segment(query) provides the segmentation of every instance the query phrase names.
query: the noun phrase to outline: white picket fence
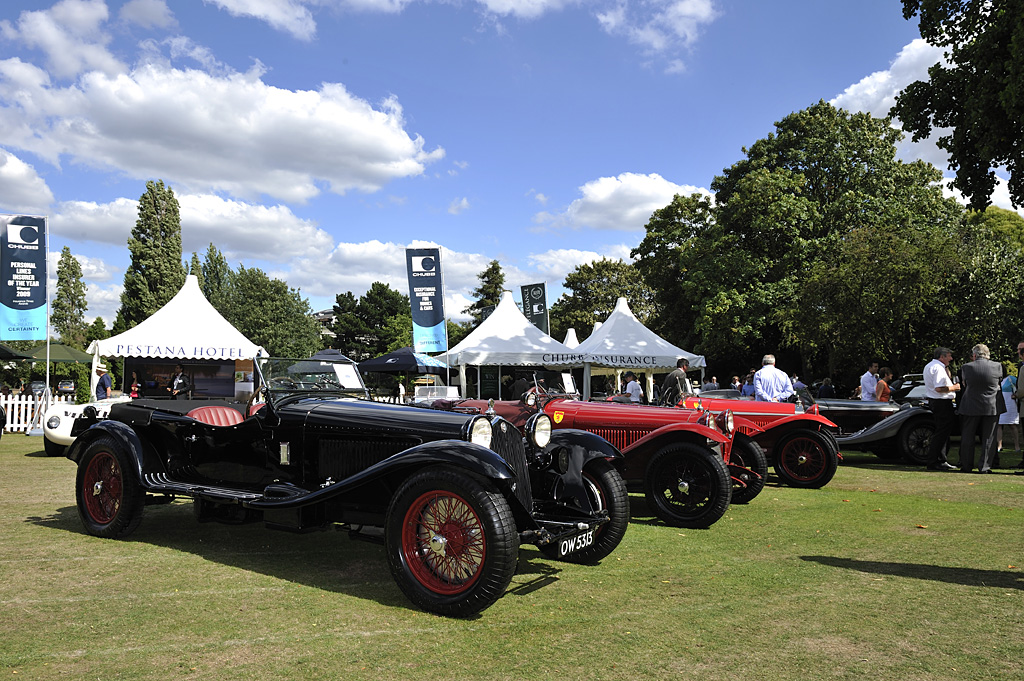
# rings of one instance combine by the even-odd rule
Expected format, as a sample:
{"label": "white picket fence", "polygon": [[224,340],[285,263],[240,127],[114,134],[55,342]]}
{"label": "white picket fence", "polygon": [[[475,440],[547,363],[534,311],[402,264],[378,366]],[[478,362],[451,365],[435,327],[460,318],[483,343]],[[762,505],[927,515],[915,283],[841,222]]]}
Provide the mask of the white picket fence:
{"label": "white picket fence", "polygon": [[[6,412],[7,422],[4,432],[27,432],[34,421],[38,410],[43,408],[43,401],[35,396],[25,396],[13,395],[0,395],[0,404]],[[51,404],[59,402],[73,402],[73,396],[51,396]],[[41,422],[36,424],[41,427]]]}

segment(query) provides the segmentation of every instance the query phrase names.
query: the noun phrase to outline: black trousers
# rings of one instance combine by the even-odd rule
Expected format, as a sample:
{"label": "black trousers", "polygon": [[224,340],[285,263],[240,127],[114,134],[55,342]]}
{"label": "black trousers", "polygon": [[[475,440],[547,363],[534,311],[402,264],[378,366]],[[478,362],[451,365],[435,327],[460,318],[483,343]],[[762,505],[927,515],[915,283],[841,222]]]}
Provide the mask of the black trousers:
{"label": "black trousers", "polygon": [[949,441],[957,417],[954,409],[953,400],[949,399],[929,399],[928,404],[933,413],[935,426],[935,430],[930,441],[930,450],[929,465],[935,465],[948,462],[947,457]]}

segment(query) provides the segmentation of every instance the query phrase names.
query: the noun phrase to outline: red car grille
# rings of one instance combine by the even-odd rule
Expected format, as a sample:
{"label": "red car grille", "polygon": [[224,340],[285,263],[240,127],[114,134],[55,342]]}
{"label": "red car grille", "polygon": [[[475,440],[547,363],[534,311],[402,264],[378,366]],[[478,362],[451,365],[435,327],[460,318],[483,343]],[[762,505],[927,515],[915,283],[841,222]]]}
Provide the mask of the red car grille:
{"label": "red car grille", "polygon": [[633,427],[629,428],[607,427],[591,427],[585,429],[588,431],[604,438],[614,446],[621,451],[653,431],[653,428],[647,428]]}

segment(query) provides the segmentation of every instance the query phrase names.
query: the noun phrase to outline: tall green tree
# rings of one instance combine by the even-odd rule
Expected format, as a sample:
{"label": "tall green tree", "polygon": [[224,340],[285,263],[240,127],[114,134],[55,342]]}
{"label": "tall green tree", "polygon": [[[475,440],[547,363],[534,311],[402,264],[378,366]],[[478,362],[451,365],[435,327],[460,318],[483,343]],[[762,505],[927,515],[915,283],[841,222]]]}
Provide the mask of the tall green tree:
{"label": "tall green tree", "polygon": [[921,36],[931,45],[943,48],[947,63],[937,63],[929,68],[929,80],[912,82],[897,97],[891,112],[916,141],[928,137],[934,129],[943,130],[935,143],[950,153],[950,166],[956,173],[954,184],[970,201],[971,207],[980,211],[988,205],[996,183],[995,168],[1005,167],[1009,174],[1009,192],[1015,206],[1024,206],[1024,0],[902,0],[904,17],[909,20],[918,15]]}
{"label": "tall green tree", "polygon": [[290,357],[308,357],[320,348],[320,336],[319,325],[311,316],[312,312],[308,300],[302,297],[298,289],[290,288],[285,282],[270,277],[258,268],[246,268],[241,265],[232,278],[233,285],[230,290],[228,304],[230,314],[225,316],[243,335],[255,343],[264,347],[271,356]]}
{"label": "tall green tree", "polygon": [[86,298],[87,288],[82,279],[82,271],[80,263],[71,253],[70,248],[64,245],[57,267],[57,284],[51,310],[51,321],[62,343],[84,349],[86,341],[86,326],[84,320],[84,314],[88,307]]}
{"label": "tall green tree", "polygon": [[614,309],[619,297],[625,297],[631,310],[640,322],[645,324],[649,322],[654,311],[653,293],[638,270],[624,261],[603,258],[596,261],[579,265],[565,277],[564,286],[566,290],[550,308],[550,317],[552,336],[563,340],[569,328],[575,328],[578,338],[584,339],[591,334],[596,323],[604,321]]}
{"label": "tall green tree", "polygon": [[492,260],[486,269],[481,272],[477,277],[480,282],[479,286],[473,291],[473,295],[476,299],[474,303],[464,308],[463,312],[471,316],[473,329],[483,321],[485,309],[497,305],[500,301],[503,290],[504,292],[505,277],[498,260]]}
{"label": "tall green tree", "polygon": [[358,362],[383,354],[397,348],[411,345],[412,322],[409,297],[380,282],[374,282],[366,293],[357,300],[351,292],[337,295],[334,307],[335,320],[332,329],[335,335],[333,346]]}
{"label": "tall green tree", "polygon": [[186,273],[183,265],[179,206],[172,190],[160,181],[147,181],[146,191],[140,198],[138,205],[138,218],[128,241],[130,263],[125,275],[120,307],[115,325],[115,331],[122,331],[133,327],[157,311],[177,293],[184,283]]}
{"label": "tall green tree", "polygon": [[197,282],[201,291],[204,284],[204,276],[202,272],[201,263],[199,258],[196,252],[192,252],[190,263],[188,269],[188,274],[195,276],[197,278]]}
{"label": "tall green tree", "polygon": [[[1024,254],[1024,218],[1017,212],[996,207],[990,206],[982,211],[972,211],[967,218],[971,224],[987,229],[992,233],[993,237],[1006,243],[1012,250]],[[1017,262],[1020,255],[1013,259]]]}
{"label": "tall green tree", "polygon": [[86,347],[95,340],[101,340],[110,337],[110,332],[107,328],[105,323],[102,317],[97,316],[90,325],[86,328]]}
{"label": "tall green tree", "polygon": [[208,246],[201,267],[202,277],[199,282],[204,295],[211,304],[223,315],[227,313],[227,300],[230,296],[232,270],[223,254],[211,242]]}

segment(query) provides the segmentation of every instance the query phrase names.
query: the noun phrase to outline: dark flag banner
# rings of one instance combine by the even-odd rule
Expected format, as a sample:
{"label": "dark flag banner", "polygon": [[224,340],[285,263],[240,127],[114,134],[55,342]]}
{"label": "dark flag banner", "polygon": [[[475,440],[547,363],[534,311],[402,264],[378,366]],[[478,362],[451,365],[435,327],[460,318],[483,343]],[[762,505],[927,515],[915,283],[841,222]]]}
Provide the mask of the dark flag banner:
{"label": "dark flag banner", "polygon": [[527,319],[546,334],[550,333],[549,328],[548,311],[546,303],[546,292],[544,283],[525,285],[521,287],[521,292],[523,304],[523,311]]}
{"label": "dark flag banner", "polygon": [[415,352],[425,353],[447,351],[447,333],[443,305],[443,287],[439,249],[433,249],[406,249],[407,267],[413,329],[413,345]]}
{"label": "dark flag banner", "polygon": [[0,215],[0,340],[45,340],[47,329],[47,275],[46,218],[31,216]]}

